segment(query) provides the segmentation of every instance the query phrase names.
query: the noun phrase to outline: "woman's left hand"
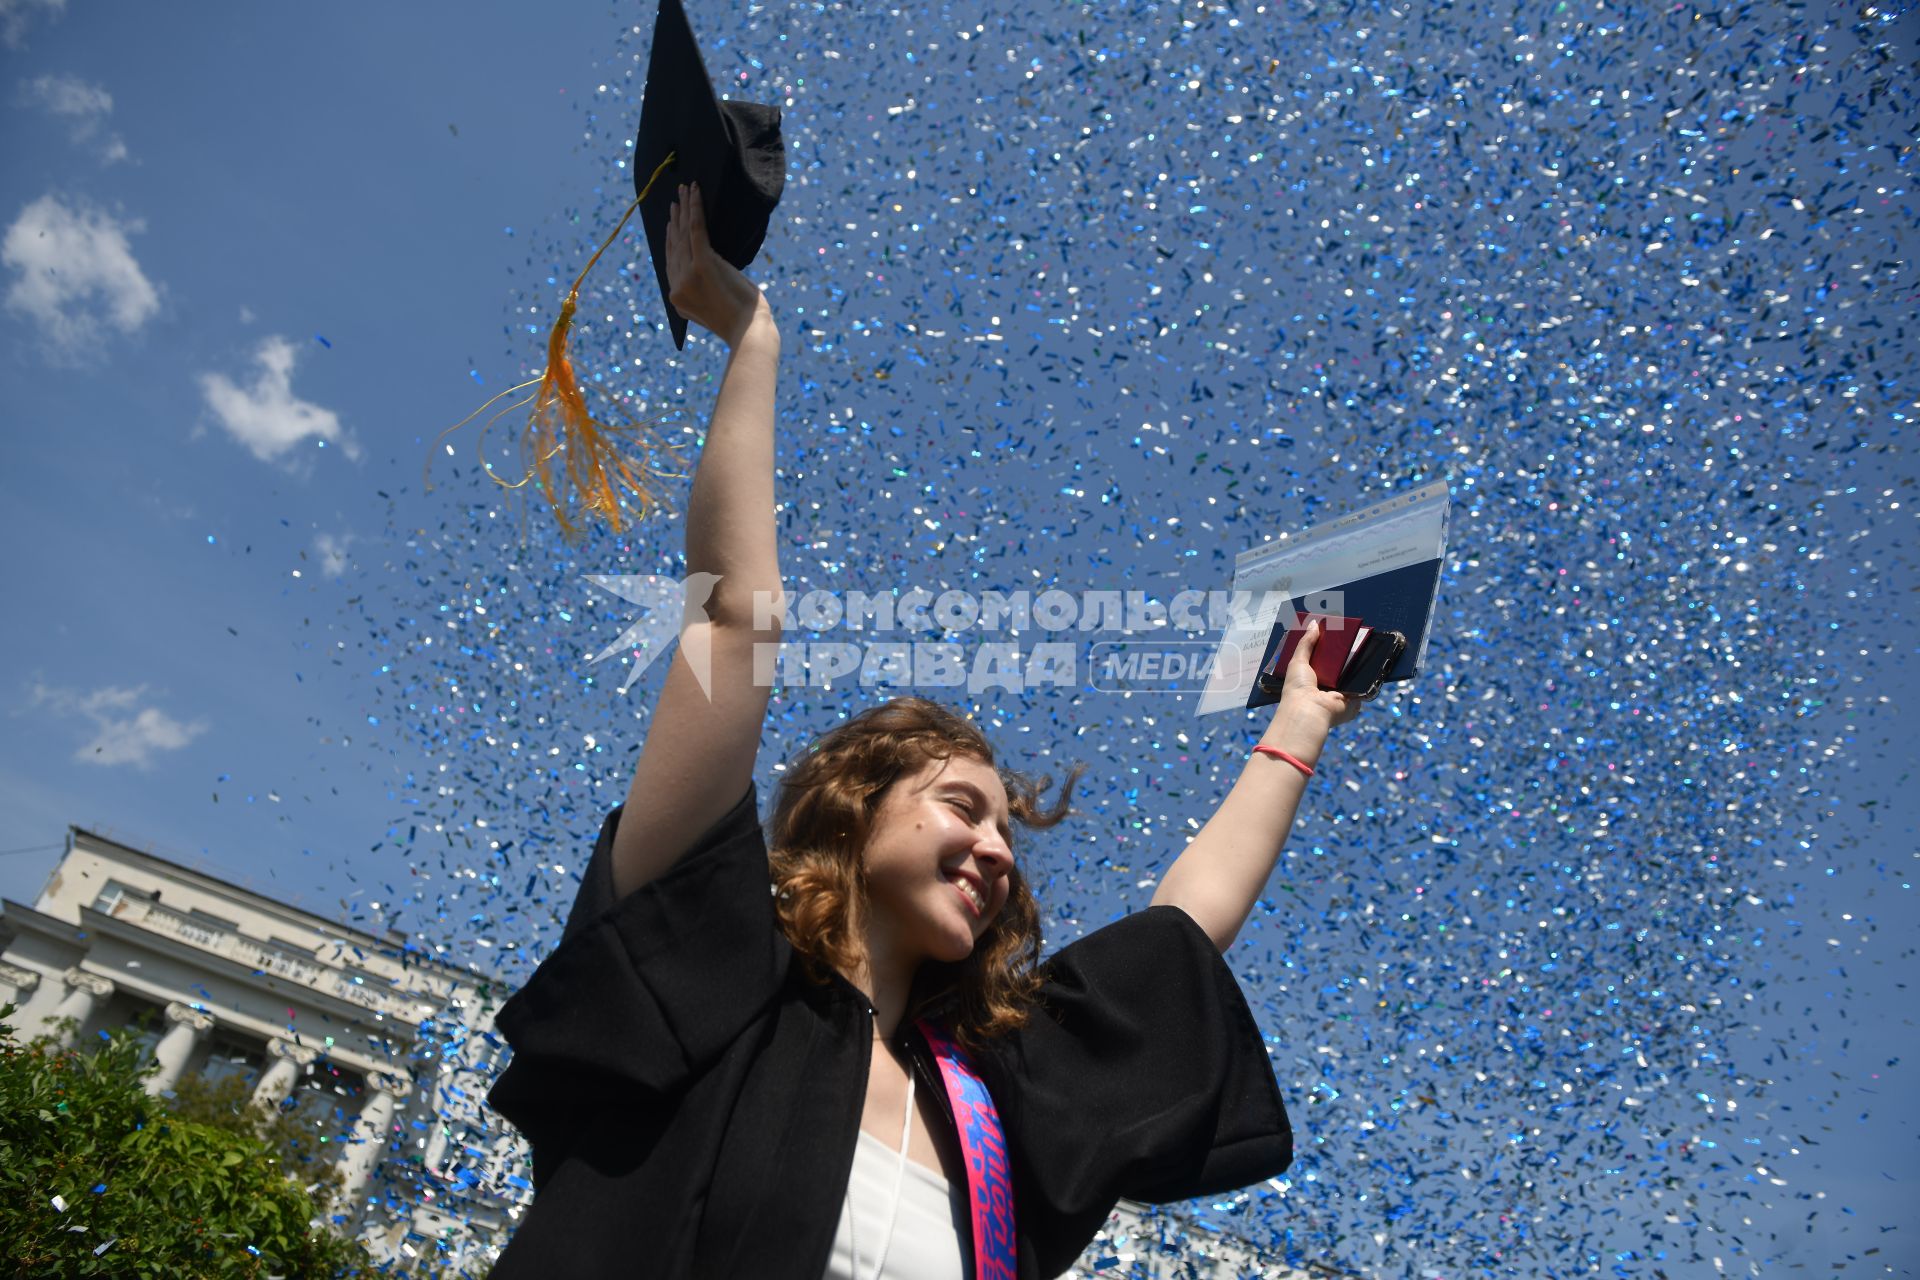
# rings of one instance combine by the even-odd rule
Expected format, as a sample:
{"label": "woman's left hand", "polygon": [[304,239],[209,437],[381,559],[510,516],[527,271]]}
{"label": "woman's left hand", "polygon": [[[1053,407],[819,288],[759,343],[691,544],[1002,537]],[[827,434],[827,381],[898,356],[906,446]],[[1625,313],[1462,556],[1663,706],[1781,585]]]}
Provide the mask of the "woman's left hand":
{"label": "woman's left hand", "polygon": [[1320,634],[1320,621],[1314,620],[1297,645],[1286,670],[1281,698],[1269,727],[1262,737],[1262,744],[1279,748],[1315,763],[1330,729],[1353,720],[1362,710],[1363,700],[1355,696],[1320,689],[1311,665],[1312,654]]}
{"label": "woman's left hand", "polygon": [[[1257,751],[1245,762],[1240,776],[1216,811],[1164,873],[1151,903],[1179,907],[1201,927],[1221,952],[1230,949],[1260,898],[1293,828],[1297,809],[1309,783],[1288,763]],[[1290,755],[1312,775],[1331,727],[1351,721],[1361,710],[1361,698],[1320,689],[1309,664],[1319,632],[1317,622],[1301,638],[1285,672],[1281,698],[1259,745]]]}

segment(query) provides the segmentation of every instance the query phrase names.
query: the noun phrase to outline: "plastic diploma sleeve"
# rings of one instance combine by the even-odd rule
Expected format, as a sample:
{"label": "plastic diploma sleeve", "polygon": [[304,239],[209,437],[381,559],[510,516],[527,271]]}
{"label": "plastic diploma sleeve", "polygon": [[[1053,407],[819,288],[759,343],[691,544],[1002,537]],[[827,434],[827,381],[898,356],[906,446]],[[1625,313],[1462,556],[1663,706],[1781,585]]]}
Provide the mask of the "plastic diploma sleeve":
{"label": "plastic diploma sleeve", "polygon": [[1221,639],[1195,713],[1199,716],[1272,704],[1277,698],[1259,688],[1258,675],[1285,642],[1288,626],[1304,614],[1358,617],[1370,627],[1401,632],[1407,645],[1384,674],[1385,681],[1406,680],[1421,670],[1445,551],[1450,501],[1446,480],[1439,480],[1296,535],[1283,535],[1237,555],[1232,586],[1236,603]]}

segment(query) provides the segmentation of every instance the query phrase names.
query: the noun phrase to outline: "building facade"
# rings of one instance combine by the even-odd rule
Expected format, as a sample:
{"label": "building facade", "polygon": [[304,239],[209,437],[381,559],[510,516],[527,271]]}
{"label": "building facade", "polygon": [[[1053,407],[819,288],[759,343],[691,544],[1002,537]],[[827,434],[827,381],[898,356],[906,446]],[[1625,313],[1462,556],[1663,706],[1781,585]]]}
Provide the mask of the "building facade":
{"label": "building facade", "polygon": [[[496,979],[434,959],[406,936],[359,931],[168,859],[75,826],[66,851],[33,904],[0,903],[0,1002],[19,1006],[10,1021],[20,1040],[71,1026],[68,1037],[85,1043],[102,1032],[135,1025],[159,1066],[147,1088],[161,1094],[192,1074],[214,1081],[240,1075],[255,1102],[293,1114],[326,1141],[344,1186],[329,1208],[334,1228],[357,1235],[395,1274],[486,1273],[532,1198],[526,1143],[484,1105],[505,1051],[491,1018],[506,992]],[[1244,1242],[1165,1213],[1123,1203],[1073,1271],[1072,1277],[1299,1280],[1332,1272],[1292,1270],[1257,1258]]]}
{"label": "building facade", "polygon": [[0,920],[0,1002],[19,1006],[9,1021],[22,1041],[69,1025],[68,1040],[91,1041],[101,1032],[136,1025],[159,1067],[146,1086],[158,1095],[191,1073],[212,1080],[242,1075],[254,1100],[292,1115],[332,1157],[344,1186],[328,1207],[334,1228],[360,1236],[378,1257],[410,1271],[436,1257],[483,1272],[532,1191],[520,1175],[525,1151],[483,1103],[502,1045],[491,1033],[494,983],[423,954],[407,937],[351,929],[204,872],[77,827],[70,828],[67,849],[32,905],[5,899]]}

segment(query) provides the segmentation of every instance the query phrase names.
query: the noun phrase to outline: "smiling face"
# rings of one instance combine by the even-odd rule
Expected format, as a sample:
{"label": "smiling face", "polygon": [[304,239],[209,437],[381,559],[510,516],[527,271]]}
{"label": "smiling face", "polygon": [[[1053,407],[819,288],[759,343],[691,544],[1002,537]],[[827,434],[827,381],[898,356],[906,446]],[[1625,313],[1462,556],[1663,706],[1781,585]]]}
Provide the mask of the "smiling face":
{"label": "smiling face", "polygon": [[914,964],[923,959],[951,962],[964,960],[1009,899],[1012,865],[1007,792],[994,767],[976,758],[958,755],[929,761],[917,771],[900,777],[889,787],[873,817],[863,857],[871,915],[869,944],[888,953],[896,963]]}

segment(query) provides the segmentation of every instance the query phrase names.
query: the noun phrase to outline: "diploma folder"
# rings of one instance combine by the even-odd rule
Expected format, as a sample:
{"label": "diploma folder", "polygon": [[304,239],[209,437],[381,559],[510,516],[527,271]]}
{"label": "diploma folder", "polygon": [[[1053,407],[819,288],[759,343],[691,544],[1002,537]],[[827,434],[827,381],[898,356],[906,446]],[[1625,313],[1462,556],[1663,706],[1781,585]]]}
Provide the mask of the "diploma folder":
{"label": "diploma folder", "polygon": [[1407,639],[1406,649],[1387,671],[1386,681],[1408,680],[1422,670],[1444,554],[1450,503],[1444,479],[1355,512],[1301,534],[1277,538],[1236,556],[1233,590],[1248,608],[1236,611],[1222,637],[1196,715],[1251,709],[1279,701],[1259,687],[1258,674],[1286,641],[1289,624],[1305,614],[1338,615],[1364,620],[1367,627],[1401,632]]}

